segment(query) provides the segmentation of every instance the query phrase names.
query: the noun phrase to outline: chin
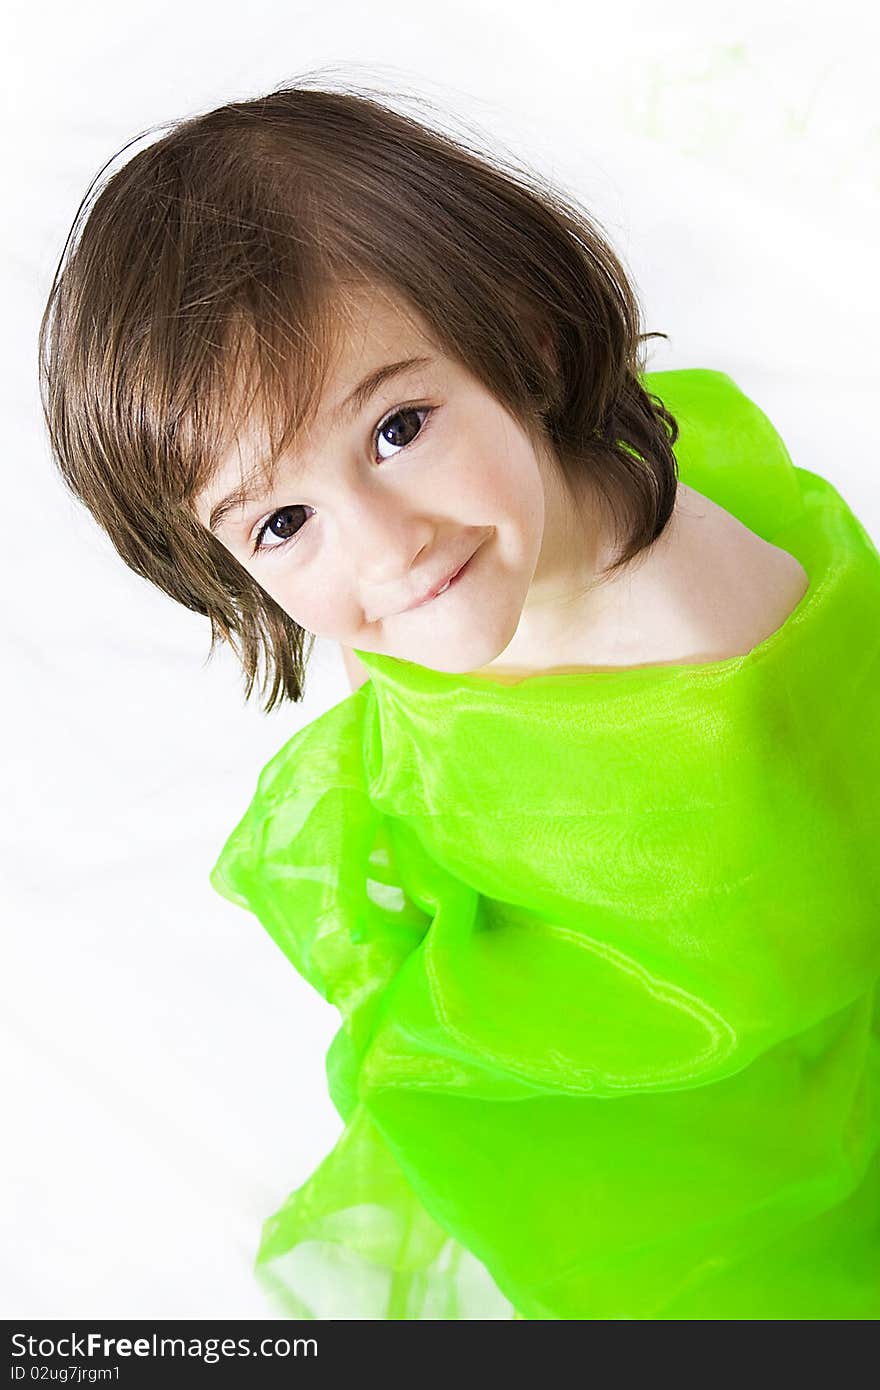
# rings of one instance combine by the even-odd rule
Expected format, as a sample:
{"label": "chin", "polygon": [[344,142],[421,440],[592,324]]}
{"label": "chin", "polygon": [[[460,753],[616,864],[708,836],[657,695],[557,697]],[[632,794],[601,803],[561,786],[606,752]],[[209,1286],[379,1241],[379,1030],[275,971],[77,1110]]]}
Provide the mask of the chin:
{"label": "chin", "polygon": [[445,654],[439,651],[436,645],[422,655],[409,656],[404,658],[432,669],[450,674],[465,674],[488,665],[505,651],[512,637],[513,633],[500,640],[496,637],[482,640],[477,637],[469,641],[457,642],[454,649]]}

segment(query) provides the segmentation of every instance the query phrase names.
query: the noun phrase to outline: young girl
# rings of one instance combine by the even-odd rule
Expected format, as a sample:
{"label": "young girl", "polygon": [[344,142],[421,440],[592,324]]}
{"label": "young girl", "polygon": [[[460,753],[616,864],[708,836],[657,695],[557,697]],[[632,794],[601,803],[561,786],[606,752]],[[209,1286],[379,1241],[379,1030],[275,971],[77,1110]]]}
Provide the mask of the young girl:
{"label": "young girl", "polygon": [[880,1315],[880,1051],[878,1047],[880,763],[880,556],[834,486],[792,462],[770,422],[723,371],[645,371],[637,302],[621,264],[586,213],[556,191],[365,95],[291,87],[179,123],[114,174],[73,227],[41,326],[41,380],[50,439],[62,474],[131,567],[209,621],[240,657],[250,696],[262,658],[269,700],[298,700],[315,635],[340,642],[355,690],[293,736],[270,761],[210,875],[215,890],[256,914],[297,969],[343,1016],[325,1064],[344,1129],[333,1151],[265,1224],[256,1267],[276,1309],[292,1317],[444,1319],[862,1319]]}

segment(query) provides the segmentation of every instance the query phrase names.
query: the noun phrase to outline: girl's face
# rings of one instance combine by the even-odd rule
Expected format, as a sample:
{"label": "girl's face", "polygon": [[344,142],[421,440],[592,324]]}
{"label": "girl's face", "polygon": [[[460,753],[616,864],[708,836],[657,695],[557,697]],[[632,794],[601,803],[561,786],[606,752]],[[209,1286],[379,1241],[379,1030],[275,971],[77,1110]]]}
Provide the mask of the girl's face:
{"label": "girl's face", "polygon": [[[306,443],[281,461],[273,491],[217,518],[218,503],[242,482],[239,450],[231,451],[196,506],[200,521],[213,529],[222,543],[285,612],[304,629],[352,648],[389,655],[448,672],[466,672],[488,664],[509,646],[531,597],[543,603],[553,588],[564,508],[555,471],[508,412],[463,367],[438,352],[420,326],[381,295],[364,295],[357,304]],[[356,387],[382,368],[385,379],[352,400]],[[422,601],[465,565],[446,592]],[[389,370],[411,358],[419,362]]]}

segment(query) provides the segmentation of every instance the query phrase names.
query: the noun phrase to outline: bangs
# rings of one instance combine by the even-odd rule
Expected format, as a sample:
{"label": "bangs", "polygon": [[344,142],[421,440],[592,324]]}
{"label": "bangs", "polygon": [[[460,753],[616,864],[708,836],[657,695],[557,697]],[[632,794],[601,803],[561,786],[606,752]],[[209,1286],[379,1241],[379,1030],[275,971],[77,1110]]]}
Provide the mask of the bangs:
{"label": "bangs", "polygon": [[182,505],[193,514],[197,501],[211,485],[230,452],[238,456],[238,489],[228,496],[223,512],[273,488],[280,460],[307,436],[315,421],[348,312],[348,300],[340,285],[327,286],[323,294],[305,305],[301,294],[296,300],[296,317],[274,298],[270,304],[254,302],[236,311],[219,337],[217,350],[206,359],[200,381],[193,384],[188,410],[181,419],[178,457],[174,466],[178,479],[183,479]]}

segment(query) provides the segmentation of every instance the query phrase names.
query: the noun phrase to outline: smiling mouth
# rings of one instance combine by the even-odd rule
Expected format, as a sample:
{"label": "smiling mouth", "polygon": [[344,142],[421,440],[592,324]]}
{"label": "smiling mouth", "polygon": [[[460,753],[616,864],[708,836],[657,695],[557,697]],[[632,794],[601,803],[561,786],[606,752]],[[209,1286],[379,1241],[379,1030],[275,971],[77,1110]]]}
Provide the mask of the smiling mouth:
{"label": "smiling mouth", "polygon": [[472,554],[450,577],[441,588],[432,592],[419,602],[402,611],[407,612],[413,611],[424,606],[438,598],[447,592],[451,586],[458,582],[468,567],[479,547]]}

